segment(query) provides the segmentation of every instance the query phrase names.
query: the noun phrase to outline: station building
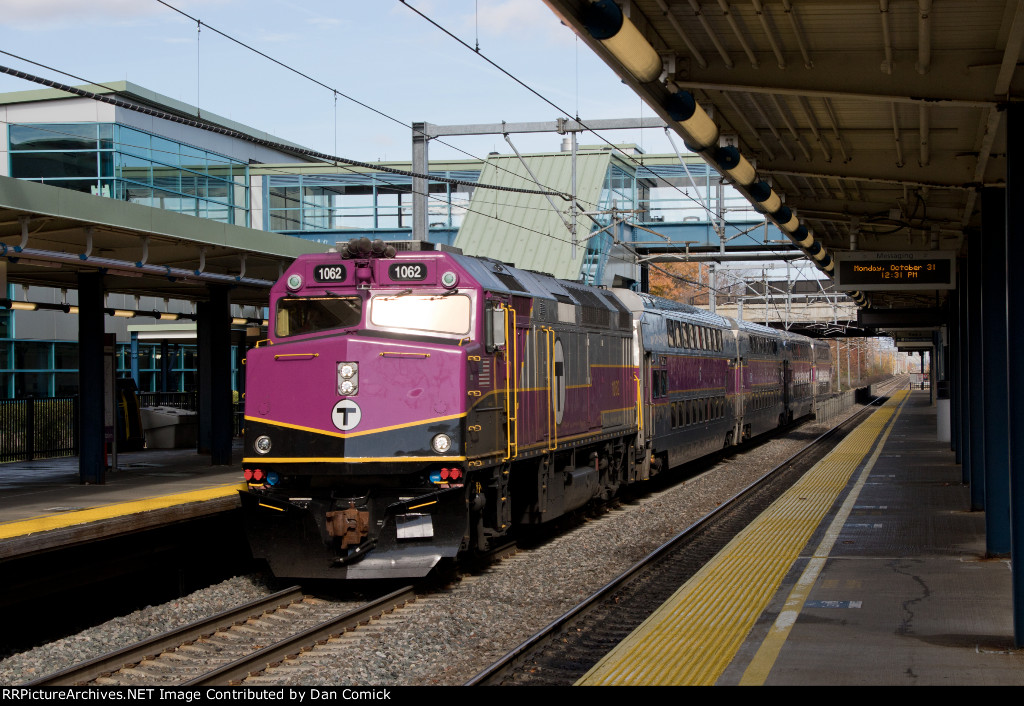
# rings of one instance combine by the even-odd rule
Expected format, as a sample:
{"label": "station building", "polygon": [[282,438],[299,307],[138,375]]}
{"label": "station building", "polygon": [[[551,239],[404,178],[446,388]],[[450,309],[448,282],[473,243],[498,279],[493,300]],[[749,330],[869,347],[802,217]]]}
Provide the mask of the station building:
{"label": "station building", "polygon": [[[285,234],[330,247],[356,236],[408,241],[412,236],[412,177],[391,171],[410,171],[411,162],[383,162],[376,166],[355,167],[309,158],[301,146],[153,92],[126,81],[82,88],[185,118],[197,118],[273,144],[274,148],[55,90],[34,90],[0,95],[0,116],[6,132],[0,140],[0,175],[262,231]],[[765,224],[755,237],[767,244],[782,236],[698,158],[645,154],[634,145],[579,146],[575,160],[575,194],[588,215],[579,214],[576,244],[570,239],[564,218],[541,195],[474,188],[480,182],[536,188],[531,172],[547,187],[568,193],[572,188],[573,158],[565,149],[520,157],[493,153],[484,159],[430,161],[430,175],[446,179],[428,183],[429,241],[457,246],[468,254],[486,256],[590,284],[637,281],[639,274],[633,250],[670,241],[710,246]],[[117,370],[133,377],[142,391],[189,391],[197,385],[192,302],[108,293],[107,331],[117,334]],[[72,316],[59,311],[27,311],[0,308],[0,397],[68,395],[77,392],[77,325]],[[259,307],[232,307],[236,331],[232,357],[232,388],[237,390],[246,332],[254,341],[265,312]],[[76,303],[76,291],[6,283],[6,297],[10,302]]]}

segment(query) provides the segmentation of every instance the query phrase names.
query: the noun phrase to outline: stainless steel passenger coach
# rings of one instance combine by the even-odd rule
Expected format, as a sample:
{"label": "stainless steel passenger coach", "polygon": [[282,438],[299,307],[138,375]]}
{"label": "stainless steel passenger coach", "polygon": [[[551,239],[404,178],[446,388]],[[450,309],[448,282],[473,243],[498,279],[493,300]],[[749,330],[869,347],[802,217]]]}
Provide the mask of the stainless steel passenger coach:
{"label": "stainless steel passenger coach", "polygon": [[587,287],[448,249],[396,252],[392,246],[362,238],[330,254],[300,256],[271,291],[271,336],[248,353],[244,469],[248,490],[240,492],[252,549],[281,577],[388,578],[423,576],[444,557],[488,549],[519,525],[540,524],[616,492],[624,486],[813,412],[817,400],[831,393],[828,345],[631,291]]}

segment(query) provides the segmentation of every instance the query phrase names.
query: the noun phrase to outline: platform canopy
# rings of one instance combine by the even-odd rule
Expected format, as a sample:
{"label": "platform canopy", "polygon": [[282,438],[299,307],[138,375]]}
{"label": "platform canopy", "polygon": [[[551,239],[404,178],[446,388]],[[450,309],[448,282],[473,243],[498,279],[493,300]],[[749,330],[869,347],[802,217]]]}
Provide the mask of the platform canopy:
{"label": "platform canopy", "polygon": [[[636,0],[592,4],[586,0],[545,0],[554,12],[673,128],[693,145],[694,132],[681,124],[680,107],[671,97],[682,90],[690,94],[716,125],[719,133],[697,148],[712,162],[719,147],[732,143],[756,169],[757,180],[765,180],[830,255],[843,251],[948,251],[961,256],[966,234],[980,228],[979,188],[1005,186],[1006,150],[1005,104],[1021,97],[1024,85],[1017,69],[1024,29],[1024,3],[1019,0],[784,0],[780,1]],[[894,289],[867,292],[873,308],[941,307],[949,289]],[[594,14],[611,3],[621,8],[627,18],[627,31],[599,38],[615,29],[608,19]]]}
{"label": "platform canopy", "polygon": [[0,176],[0,250],[5,257],[7,282],[76,289],[78,272],[103,270],[105,291],[186,300],[206,300],[208,284],[228,285],[234,304],[266,306],[269,286],[278,278],[282,270],[300,254],[325,251],[327,246],[291,237],[65,189]]}

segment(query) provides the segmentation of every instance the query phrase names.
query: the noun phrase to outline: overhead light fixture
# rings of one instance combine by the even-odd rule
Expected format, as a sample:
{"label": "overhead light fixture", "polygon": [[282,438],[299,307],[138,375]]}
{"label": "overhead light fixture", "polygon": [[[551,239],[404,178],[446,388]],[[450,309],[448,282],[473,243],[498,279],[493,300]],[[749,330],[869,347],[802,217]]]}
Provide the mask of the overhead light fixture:
{"label": "overhead light fixture", "polygon": [[248,324],[248,319],[244,318],[237,317],[233,317],[231,321],[232,325],[235,325],[239,326]]}
{"label": "overhead light fixture", "polygon": [[605,48],[634,76],[642,82],[650,82],[659,78],[662,70],[662,60],[653,47],[630,20],[623,13],[620,7],[611,0],[599,0],[592,3],[583,10],[582,22],[592,37],[600,41]]}
{"label": "overhead light fixture", "polygon": [[112,313],[113,316],[123,318],[132,318],[136,316],[136,312],[131,310],[115,309]]}
{"label": "overhead light fixture", "polygon": [[36,311],[38,308],[38,304],[33,302],[13,301],[9,301],[9,309],[23,311]]}
{"label": "overhead light fixture", "polygon": [[790,234],[790,238],[801,248],[808,249],[814,241],[813,233],[808,230],[805,226],[800,226]]}
{"label": "overhead light fixture", "polygon": [[167,320],[174,321],[180,319],[180,314],[174,313],[169,313],[165,312],[163,313],[159,313],[158,318],[160,320]]}
{"label": "overhead light fixture", "polygon": [[756,207],[763,212],[769,213],[773,213],[779,210],[782,205],[781,199],[777,193],[764,180],[752,185],[748,190],[750,196],[754,199]]}
{"label": "overhead light fixture", "polygon": [[715,150],[714,158],[718,165],[728,176],[733,183],[742,186],[747,186],[755,182],[756,174],[754,168],[751,164],[739,151],[736,147],[729,145]]}
{"label": "overhead light fixture", "polygon": [[795,232],[799,227],[799,220],[790,208],[782,206],[779,210],[771,215],[781,229],[790,234]]}
{"label": "overhead light fixture", "polygon": [[78,315],[79,313],[79,307],[74,305],[69,305],[67,308],[67,313],[69,314]]}
{"label": "overhead light fixture", "polygon": [[684,90],[671,95],[664,105],[671,118],[678,123],[686,133],[686,144],[695,151],[704,151],[716,145],[718,141],[719,129],[704,110],[697,103],[692,95]]}

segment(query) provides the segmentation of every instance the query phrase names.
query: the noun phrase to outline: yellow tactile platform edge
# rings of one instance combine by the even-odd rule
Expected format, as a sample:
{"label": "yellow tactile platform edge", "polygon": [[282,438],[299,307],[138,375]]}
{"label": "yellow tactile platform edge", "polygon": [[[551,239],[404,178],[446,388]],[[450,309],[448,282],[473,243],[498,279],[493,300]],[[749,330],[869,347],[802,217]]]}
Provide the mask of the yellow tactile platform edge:
{"label": "yellow tactile platform edge", "polygon": [[64,513],[43,515],[23,520],[19,520],[0,524],[0,540],[17,537],[94,522],[196,502],[208,501],[236,494],[238,490],[246,488],[244,483],[232,483],[200,490],[161,496],[155,496],[127,502],[107,505]]}
{"label": "yellow tactile platform edge", "polygon": [[882,433],[907,395],[905,390],[895,394],[728,545],[631,634],[578,681],[577,685],[712,685],[725,670],[827,512]]}

